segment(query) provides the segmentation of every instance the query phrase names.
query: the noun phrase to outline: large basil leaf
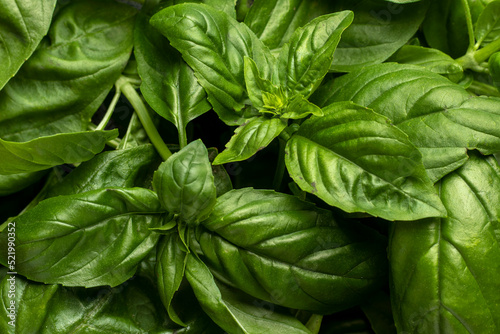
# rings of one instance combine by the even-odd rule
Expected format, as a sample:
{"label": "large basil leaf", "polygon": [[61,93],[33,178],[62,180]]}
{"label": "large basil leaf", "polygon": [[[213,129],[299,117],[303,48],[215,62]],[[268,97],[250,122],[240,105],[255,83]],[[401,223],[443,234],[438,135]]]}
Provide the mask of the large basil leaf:
{"label": "large basil leaf", "polygon": [[484,155],[500,151],[500,136],[498,124],[500,120],[500,100],[496,98],[471,98],[464,88],[438,75],[414,66],[393,64],[383,64],[371,66],[338,79],[323,87],[314,100],[319,105],[327,105],[332,102],[349,100],[370,108],[392,120],[392,122],[407,134],[412,142],[422,152],[424,164],[432,181],[437,181],[443,176],[461,166],[467,159],[466,149],[479,149]]}
{"label": "large basil leaf", "polygon": [[132,47],[132,33],[135,11],[132,7],[109,0],[77,0],[70,3],[62,9],[54,19],[47,38],[43,40],[38,48],[17,74],[0,93],[0,139],[21,142],[44,136],[67,132],[78,132],[86,130],[91,116],[101,104],[126,64]]}
{"label": "large basil leaf", "polygon": [[[81,194],[48,198],[16,219],[16,268],[18,273],[34,281],[63,284],[67,286],[81,286],[90,287],[102,285],[115,286],[124,282],[133,275],[138,264],[157,243],[159,235],[151,232],[149,228],[161,225],[162,211],[156,194],[152,191],[140,188],[121,189],[112,188],[92,191]],[[6,249],[7,241],[7,234],[3,232],[0,236],[0,246]],[[2,254],[1,263],[6,264],[6,254]]]}
{"label": "large basil leaf", "polygon": [[334,2],[336,11],[349,9],[354,11],[354,21],[344,32],[336,51],[331,68],[334,71],[351,71],[363,66],[382,62],[388,58],[408,41],[417,31],[424,18],[428,5],[427,1],[400,5],[377,0],[343,0]]}
{"label": "large basil leaf", "polygon": [[222,120],[231,126],[243,123],[246,116],[245,104],[249,104],[244,82],[244,56],[250,57],[258,64],[261,75],[266,79],[270,79],[272,66],[274,59],[267,47],[262,43],[248,27],[225,14],[205,5],[188,3],[165,8],[153,16],[150,23],[164,34],[175,48],[180,51],[184,59],[193,69],[200,83],[208,93],[208,98],[214,109]]}
{"label": "large basil leaf", "polygon": [[212,108],[207,100],[205,91],[199,84],[192,70],[182,59],[178,51],[171,47],[165,38],[149,24],[149,16],[142,12],[137,19],[134,32],[134,54],[137,60],[139,74],[142,80],[141,91],[149,105],[159,114],[174,124],[181,133],[185,133],[186,124]]}
{"label": "large basil leaf", "polygon": [[174,230],[163,237],[159,242],[156,256],[157,260],[155,270],[160,297],[167,311],[170,318],[179,325],[185,326],[172,305],[172,300],[179,289],[184,276],[187,257],[187,251],[176,230]]}
{"label": "large basil leaf", "polygon": [[321,82],[328,71],[330,67],[336,47],[344,30],[350,25],[353,20],[353,13],[349,11],[344,11],[318,17],[303,27],[296,30],[292,36],[289,43],[286,43],[279,54],[275,76],[279,79],[279,84],[286,89],[289,95],[301,94],[307,99]]}
{"label": "large basil leaf", "polygon": [[291,317],[283,315],[277,312],[266,312],[266,310],[250,303],[237,293],[233,294],[231,290],[224,287],[220,288],[216,283],[212,274],[205,264],[193,255],[189,254],[186,269],[186,276],[192,287],[197,298],[205,312],[221,327],[230,333],[300,333],[304,334],[311,333],[298,320]]}
{"label": "large basil leaf", "polygon": [[176,331],[166,329],[173,326],[166,319],[156,292],[144,279],[136,278],[115,288],[97,288],[93,289],[67,288],[56,285],[43,285],[29,281],[17,275],[15,300],[18,313],[17,312],[16,331],[13,326],[7,327],[4,321],[5,306],[12,300],[8,296],[9,282],[5,278],[0,284],[0,292],[3,303],[0,309],[0,326],[2,333],[23,334],[31,333],[48,334],[63,334],[72,333],[79,334],[98,333],[121,334],[154,333],[172,334]]}
{"label": "large basil leaf", "polygon": [[112,131],[95,131],[59,134],[39,138],[26,142],[16,142],[0,140],[0,154],[4,159],[0,167],[0,174],[14,174],[39,171],[66,163],[77,163],[91,159],[95,155],[103,150],[106,142],[117,137],[118,131],[114,130]]}
{"label": "large basil leaf", "polygon": [[49,28],[56,2],[56,0],[26,1],[22,2],[13,0],[3,0],[0,4],[0,42],[0,59],[2,59],[2,71],[0,71],[0,90],[14,76],[21,66],[31,55]]}
{"label": "large basil leaf", "polygon": [[60,182],[48,188],[45,197],[47,198],[57,196],[83,193],[88,191],[111,187],[117,187],[128,188],[141,186],[148,187],[151,183],[152,169],[159,164],[159,157],[152,145],[142,145],[134,148],[104,152],[96,156],[89,161],[83,163],[76,168]]}
{"label": "large basil leaf", "polygon": [[500,37],[500,1],[493,1],[486,6],[479,17],[474,31],[475,32],[476,44],[477,46],[487,44]]}
{"label": "large basil leaf", "polygon": [[210,162],[208,156],[208,151],[200,139],[191,143],[180,151],[174,154],[166,161],[161,164],[158,170],[154,175],[153,183],[163,207],[167,209],[170,213],[178,215],[181,220],[189,224],[196,224],[207,217],[212,210],[216,199],[216,190]]}
{"label": "large basil leaf", "polygon": [[421,66],[435,73],[442,74],[455,74],[462,73],[463,69],[460,64],[448,55],[436,49],[429,48],[413,45],[405,45],[388,60],[404,64],[411,64]]}
{"label": "large basil leaf", "polygon": [[217,204],[209,218],[203,222],[192,236],[191,247],[209,267],[216,278],[257,298],[288,307],[308,310],[320,314],[330,313],[356,305],[384,281],[386,267],[385,240],[372,230],[354,222],[334,221],[330,212],[318,209],[313,204],[302,201],[296,197],[267,190],[256,190],[248,188],[231,191],[218,198]]}
{"label": "large basil leaf", "polygon": [[411,223],[401,222],[395,223],[391,238],[389,250],[392,278],[392,297],[394,314],[398,331],[418,333],[497,333],[500,329],[500,281],[496,278],[500,277],[500,169],[493,157],[485,158],[474,153],[464,166],[444,178],[439,185],[441,197],[450,217],[443,219],[432,219]]}
{"label": "large basil leaf", "polygon": [[349,102],[340,102],[323,109],[325,116],[312,118],[303,123],[298,131],[287,143],[285,154],[285,162],[291,176],[303,190],[315,194],[329,204],[338,207],[347,212],[364,212],[390,220],[411,220],[444,215],[445,211],[425,171],[419,151],[412,144],[404,133],[390,124],[388,120],[372,111]]}
{"label": "large basil leaf", "polygon": [[[208,5],[216,9],[225,13],[231,17],[236,19],[236,4],[237,0],[168,0],[166,1],[161,1],[163,7],[171,6],[184,3],[200,3]],[[159,0],[154,0],[157,1]]]}
{"label": "large basil leaf", "polygon": [[231,139],[226,145],[226,149],[218,155],[214,161],[216,165],[230,162],[246,160],[255,154],[260,150],[268,146],[287,126],[287,122],[278,118],[255,117],[255,118],[249,120],[236,129],[235,133]]}

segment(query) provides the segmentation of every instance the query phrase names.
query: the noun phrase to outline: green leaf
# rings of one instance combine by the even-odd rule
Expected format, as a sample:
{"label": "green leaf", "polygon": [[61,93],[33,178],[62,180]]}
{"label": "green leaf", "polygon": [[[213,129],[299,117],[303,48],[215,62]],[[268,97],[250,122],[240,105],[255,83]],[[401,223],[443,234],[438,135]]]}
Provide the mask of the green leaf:
{"label": "green leaf", "polygon": [[102,103],[128,61],[132,47],[132,32],[136,10],[130,6],[110,0],[73,0],[57,14],[47,36],[17,74],[4,88],[0,93],[0,109],[2,113],[0,120],[0,138],[11,141],[24,142],[42,136],[49,136],[60,133],[86,131],[92,115]]}
{"label": "green leaf", "polygon": [[188,3],[165,8],[153,16],[150,23],[164,34],[175,48],[180,51],[184,59],[194,71],[200,83],[208,93],[208,99],[221,119],[229,125],[237,125],[242,123],[247,116],[245,106],[249,102],[244,83],[244,65],[243,58],[247,56],[255,60],[263,77],[269,80],[274,59],[267,47],[262,43],[248,27],[225,14],[205,5]]}
{"label": "green leaf", "polygon": [[307,99],[319,85],[331,66],[334,53],[343,32],[353,21],[353,13],[349,11],[344,11],[318,17],[301,28],[297,29],[292,36],[289,43],[284,45],[278,57],[276,78],[281,86],[284,87],[289,95],[301,94]]}
{"label": "green leaf", "polygon": [[466,149],[479,149],[484,155],[500,151],[500,117],[499,112],[500,100],[496,98],[471,98],[469,94],[462,86],[455,84],[443,77],[420,68],[408,65],[390,64],[383,64],[369,67],[352,73],[324,86],[313,101],[321,107],[333,102],[349,100],[372,109],[386,116],[399,128],[409,135],[411,142],[422,152],[424,164],[433,183],[462,165],[467,159]]}
{"label": "green leaf", "polygon": [[[155,192],[140,188],[121,189],[111,188],[92,191],[80,194],[50,198],[41,202],[35,207],[16,218],[16,271],[31,280],[52,284],[56,283],[68,286],[78,286],[91,287],[103,285],[117,286],[133,276],[138,263],[145,257],[158,241],[159,234],[150,232],[148,228],[160,226],[163,212]],[[0,233],[0,244],[4,250],[7,246],[7,233]],[[6,264],[6,254],[2,254],[1,263]]]}
{"label": "green leaf", "polygon": [[81,164],[68,175],[60,182],[48,188],[45,197],[46,198],[65,195],[77,194],[110,187],[130,188],[143,186],[148,187],[151,183],[152,169],[158,165],[159,157],[152,145],[143,145],[134,148],[104,152],[96,156],[92,159]]}
{"label": "green leaf", "polygon": [[167,0],[162,2],[163,7],[166,7],[184,3],[199,3],[208,5],[212,7],[217,10],[221,11],[225,13],[229,16],[236,19],[236,0]]}
{"label": "green leaf", "polygon": [[254,304],[249,303],[248,300],[253,300],[240,293],[232,291],[225,287],[217,285],[212,274],[205,264],[194,256],[190,254],[187,261],[186,274],[188,280],[191,285],[200,304],[206,313],[221,327],[229,333],[298,333],[306,334],[310,333],[297,319],[275,312],[271,312],[256,305],[260,301],[253,299]]}
{"label": "green leaf", "polygon": [[369,320],[373,330],[377,334],[395,334],[397,333],[392,313],[390,296],[383,291],[379,291],[379,292],[375,294],[364,303],[361,306],[362,311]]}
{"label": "green leaf", "polygon": [[334,2],[337,10],[354,10],[354,21],[344,32],[336,50],[331,69],[332,71],[348,72],[367,65],[383,62],[406,43],[417,31],[424,18],[428,5],[427,0],[403,5],[374,0],[343,0]]}
{"label": "green leaf", "polygon": [[475,29],[476,46],[484,45],[491,42],[500,37],[500,1],[493,1],[486,6],[479,17],[476,24]]}
{"label": "green leaf", "polygon": [[0,3],[0,39],[2,42],[0,45],[0,59],[2,59],[2,70],[0,73],[0,90],[16,73],[24,62],[29,58],[40,42],[42,38],[48,31],[51,21],[53,12],[56,4],[56,0],[45,0],[39,1],[21,2],[13,0],[5,0]]}
{"label": "green leaf", "polygon": [[268,146],[287,126],[287,122],[278,118],[268,118],[261,116],[249,120],[236,129],[235,133],[231,139],[226,145],[226,149],[215,158],[214,163],[216,165],[232,162],[246,160],[255,154],[260,150]]}
{"label": "green leaf", "polygon": [[137,19],[134,32],[134,53],[138,66],[138,71],[142,81],[140,89],[148,104],[160,115],[174,124],[180,132],[184,132],[188,122],[207,112],[211,107],[207,100],[205,91],[198,82],[193,71],[182,59],[178,51],[170,46],[167,39],[149,24],[149,16],[141,12]]}
{"label": "green leaf", "polygon": [[[154,288],[145,280],[141,278],[135,278],[116,288],[109,287],[92,289],[68,288],[56,285],[43,285],[29,281],[20,276],[16,276],[16,290],[15,297],[17,312],[16,330],[11,326],[7,327],[4,321],[4,315],[0,316],[0,328],[3,333],[23,333],[62,334],[73,333],[77,334],[98,333],[121,334],[154,333],[171,334],[174,330],[167,330],[167,326],[172,326],[165,317],[161,303]],[[5,306],[12,300],[8,296],[9,283],[5,278],[0,284],[0,292],[3,303],[0,309],[0,313],[5,313]]]}
{"label": "green leaf", "polygon": [[273,191],[246,188],[231,191],[220,197],[210,217],[199,226],[197,231],[192,235],[190,249],[197,252],[210,269],[216,278],[229,285],[237,288],[254,297],[291,308],[303,309],[322,314],[332,313],[356,305],[384,281],[386,266],[385,240],[374,231],[352,221],[346,222],[333,219],[330,212],[318,209],[312,204],[300,200],[294,196],[277,193]]}
{"label": "green leaf", "polygon": [[0,174],[14,174],[44,170],[52,167],[66,163],[76,163],[89,160],[96,154],[102,151],[106,142],[117,137],[118,131],[115,130],[111,131],[94,131],[75,133],[58,134],[52,136],[42,137],[26,142],[13,142],[0,139],[0,154],[4,159],[0,167]]}
{"label": "green leaf", "polygon": [[[272,84],[272,82],[261,77],[256,63],[250,57],[244,57],[244,75],[245,83],[249,98],[255,108],[259,110],[268,109],[280,109],[286,102],[286,97],[283,91],[276,86]],[[272,101],[269,101],[268,96],[272,96]]]}
{"label": "green leaf", "polygon": [[181,220],[189,224],[196,224],[207,217],[215,205],[216,195],[216,190],[210,162],[208,158],[208,153],[206,148],[200,139],[191,143],[180,151],[174,154],[166,161],[161,164],[158,170],[154,175],[153,183],[163,207],[172,214],[178,215]]}
{"label": "green leaf", "polygon": [[47,172],[41,171],[40,172],[28,173],[13,174],[5,175],[0,175],[0,196],[4,196],[8,195],[13,194],[25,188],[41,179]]}
{"label": "green leaf", "polygon": [[407,223],[401,222],[395,223],[391,236],[389,251],[392,279],[391,292],[394,314],[398,330],[416,333],[495,333],[500,330],[500,281],[495,278],[500,276],[500,230],[499,226],[500,212],[500,169],[494,158],[473,154],[464,166],[444,178],[439,185],[441,198],[449,213],[449,219],[431,219],[418,222]]}
{"label": "green leaf", "polygon": [[436,49],[429,48],[413,45],[405,45],[388,60],[404,64],[411,64],[420,66],[435,73],[442,74],[458,74],[463,72],[463,69],[458,62],[443,52]]}
{"label": "green leaf", "polygon": [[184,276],[186,263],[188,254],[186,249],[177,232],[177,230],[169,233],[160,240],[157,251],[157,259],[155,271],[157,279],[158,289],[161,298],[170,318],[176,323],[182,326],[187,326],[179,317],[172,304],[172,300],[179,289]]}
{"label": "green leaf", "polygon": [[493,83],[497,88],[497,90],[500,89],[500,52],[496,52],[498,53],[495,53],[489,58],[488,63],[489,72],[492,78],[493,82]]}
{"label": "green leaf", "polygon": [[389,220],[414,220],[427,217],[444,216],[445,211],[425,171],[419,151],[412,144],[406,135],[391,124],[388,119],[368,109],[349,102],[340,102],[323,109],[325,116],[312,118],[304,122],[297,133],[288,141],[285,153],[286,165],[292,178],[303,190],[314,194],[329,204],[348,212],[364,212]]}
{"label": "green leaf", "polygon": [[286,119],[301,119],[310,115],[323,116],[323,111],[319,107],[314,104],[310,102],[301,95],[300,94],[294,96],[289,99],[288,104],[283,112],[279,117]]}
{"label": "green leaf", "polygon": [[216,188],[217,196],[218,197],[229,191],[233,189],[232,181],[228,173],[224,167],[219,165],[213,165],[214,160],[218,154],[218,150],[215,148],[208,148],[209,159],[212,164],[212,173],[214,177],[214,183]]}

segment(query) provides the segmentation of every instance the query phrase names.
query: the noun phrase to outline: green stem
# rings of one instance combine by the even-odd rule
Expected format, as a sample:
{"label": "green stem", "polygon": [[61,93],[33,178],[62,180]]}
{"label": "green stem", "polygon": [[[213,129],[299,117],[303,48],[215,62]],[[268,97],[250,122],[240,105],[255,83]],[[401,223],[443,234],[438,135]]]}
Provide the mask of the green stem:
{"label": "green stem", "polygon": [[187,145],[187,136],[186,129],[185,127],[181,127],[181,129],[178,129],[179,146],[181,150],[183,148]]}
{"label": "green stem", "polygon": [[110,104],[103,118],[97,127],[96,130],[103,130],[109,122],[113,113],[117,103],[121,95],[121,93],[120,89],[118,85],[116,85],[116,91]]}
{"label": "green stem", "polygon": [[476,62],[479,64],[485,61],[494,53],[500,50],[500,39],[497,39],[492,42],[488,44],[484,47],[474,52],[474,57]]}
{"label": "green stem", "polygon": [[139,95],[135,89],[129,81],[124,77],[120,77],[117,82],[120,86],[123,93],[132,105],[148,136],[154,146],[160,155],[166,161],[172,154],[162,139],[149,115],[148,111],[144,103]]}
{"label": "green stem", "polygon": [[500,97],[500,93],[497,89],[497,88],[488,84],[484,83],[474,80],[471,84],[467,89],[477,95],[485,95],[489,96]]}
{"label": "green stem", "polygon": [[123,149],[127,147],[126,146],[130,137],[132,129],[133,126],[137,119],[137,115],[138,114],[134,113],[131,118],[129,122],[129,123],[126,134],[125,135],[122,139],[120,144],[119,149]]}
{"label": "green stem", "polygon": [[279,138],[279,153],[277,165],[273,181],[273,187],[275,191],[280,191],[282,182],[283,180],[285,169],[285,151],[286,141],[281,138]]}
{"label": "green stem", "polygon": [[461,0],[463,8],[464,8],[468,33],[469,43],[468,51],[470,51],[474,50],[475,42],[473,25],[472,18],[469,5],[467,0]]}

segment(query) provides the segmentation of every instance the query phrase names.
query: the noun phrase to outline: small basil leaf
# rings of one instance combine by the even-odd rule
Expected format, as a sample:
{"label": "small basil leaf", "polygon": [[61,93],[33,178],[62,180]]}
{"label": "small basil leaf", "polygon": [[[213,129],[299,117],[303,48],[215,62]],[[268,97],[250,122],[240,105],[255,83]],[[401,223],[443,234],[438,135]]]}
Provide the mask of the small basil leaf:
{"label": "small basil leaf", "polygon": [[450,217],[443,219],[430,219],[413,223],[395,222],[391,235],[389,250],[392,278],[391,295],[397,331],[435,333],[447,332],[452,333],[497,333],[500,329],[500,281],[492,278],[500,276],[500,176],[500,169],[493,157],[483,157],[478,154],[473,153],[468,161],[459,169],[443,178],[439,185],[441,197]]}
{"label": "small basil leaf", "polygon": [[490,56],[488,63],[489,71],[492,78],[494,84],[497,88],[498,91],[500,88],[500,52],[497,52]]}
{"label": "small basil leaf", "polygon": [[192,235],[190,249],[198,254],[218,279],[245,292],[254,297],[291,308],[303,309],[322,314],[330,313],[348,308],[358,303],[383,282],[386,268],[385,240],[375,232],[355,222],[334,221],[330,212],[318,209],[312,204],[300,200],[294,196],[277,193],[273,191],[246,188],[231,191],[220,197],[211,215]]}
{"label": "small basil leaf", "polygon": [[171,213],[178,215],[181,220],[189,224],[196,224],[207,217],[215,205],[216,195],[216,190],[210,162],[209,162],[207,149],[199,139],[191,143],[177,153],[173,154],[169,159],[161,164],[157,172],[155,172],[153,180],[154,187],[164,208]]}
{"label": "small basil leaf", "polygon": [[8,195],[13,194],[25,188],[41,179],[45,174],[47,172],[41,171],[37,172],[4,175],[0,175],[0,197]]}
{"label": "small basil leaf", "polygon": [[86,131],[91,117],[101,104],[126,65],[132,48],[132,32],[136,10],[130,6],[110,0],[76,0],[61,9],[54,20],[47,36],[14,78],[8,83],[0,93],[0,108],[2,115],[0,122],[0,138],[11,141],[25,142],[35,138],[68,132]]}
{"label": "small basil leaf", "polygon": [[170,318],[176,323],[182,326],[187,326],[179,317],[172,304],[172,300],[179,289],[184,275],[187,258],[188,253],[179,237],[176,230],[164,236],[159,242],[157,250],[157,260],[155,269],[160,297],[166,309]]}
{"label": "small basil leaf", "polygon": [[479,149],[484,155],[500,151],[500,133],[497,125],[500,121],[499,107],[500,100],[496,98],[471,98],[469,93],[461,86],[441,76],[421,68],[409,65],[389,64],[369,66],[362,70],[351,73],[324,86],[312,100],[320,106],[327,105],[332,102],[349,100],[372,109],[390,119],[395,125],[408,134],[411,141],[422,153],[424,164],[433,183],[462,165],[467,159],[466,149]]}
{"label": "small basil leaf", "polygon": [[343,0],[335,2],[335,7],[343,10],[350,9],[354,11],[354,21],[344,32],[336,50],[331,69],[335,71],[348,72],[370,64],[380,63],[384,61],[407,42],[417,31],[424,18],[428,5],[427,0],[403,5],[397,4],[391,4],[383,1],[373,0]]}
{"label": "small basil leaf", "polygon": [[332,63],[334,53],[343,31],[350,25],[353,20],[353,13],[350,11],[344,11],[318,17],[301,28],[297,29],[292,36],[289,43],[285,44],[278,57],[277,68],[277,76],[279,84],[284,87],[290,96],[301,94],[307,99],[313,92],[321,82],[323,78],[327,73]]}
{"label": "small basil leaf", "polygon": [[435,49],[412,45],[405,45],[388,60],[404,64],[411,64],[420,66],[435,73],[442,74],[455,74],[462,73],[463,69],[459,63],[449,56],[441,51]]}
{"label": "small basil leaf", "polygon": [[151,179],[147,177],[152,175],[151,169],[158,165],[159,157],[152,145],[142,145],[134,148],[104,152],[96,156],[92,159],[81,164],[68,175],[60,182],[48,188],[45,197],[46,198],[64,195],[76,194],[109,187],[118,187],[127,188],[143,186],[146,187],[150,185]]}
{"label": "small basil leaf", "polygon": [[487,5],[482,12],[477,21],[474,32],[475,32],[476,46],[485,45],[491,42],[500,37],[500,1],[493,1]]}
{"label": "small basil leaf", "polygon": [[52,136],[42,137],[26,142],[17,142],[7,141],[0,139],[0,154],[4,159],[0,167],[0,174],[14,174],[44,170],[52,167],[66,163],[76,163],[89,160],[103,150],[106,142],[117,137],[119,131],[114,130],[110,131],[94,131],[75,133],[56,134]]}
{"label": "small basil leaf", "polygon": [[300,119],[305,117],[309,115],[323,116],[323,111],[317,106],[310,102],[301,95],[295,95],[289,99],[288,103],[285,110],[280,116],[281,118],[288,119]]}
{"label": "small basil leaf", "polygon": [[263,77],[269,79],[274,61],[273,57],[268,49],[246,25],[238,23],[235,19],[206,5],[186,3],[165,8],[153,16],[150,23],[167,37],[175,48],[180,51],[184,59],[193,69],[200,83],[207,91],[209,101],[221,119],[229,125],[236,125],[244,122],[245,112],[244,108],[248,98],[244,84],[244,67],[243,58],[247,56],[255,60]]}
{"label": "small basil leaf", "polygon": [[189,122],[211,109],[210,105],[207,100],[205,91],[198,82],[191,68],[182,60],[181,56],[156,29],[149,25],[149,16],[144,13],[140,13],[137,19],[134,32],[134,54],[137,61],[139,74],[142,80],[140,89],[149,105],[160,115],[175,125],[180,132],[184,131]]}
{"label": "small basil leaf", "polygon": [[[173,325],[166,318],[160,301],[155,290],[147,280],[137,277],[115,288],[106,287],[93,289],[69,288],[57,285],[43,285],[29,281],[17,275],[15,300],[17,308],[16,331],[12,325],[1,333],[38,333],[42,334],[93,333],[126,334],[149,333],[160,333],[165,334],[174,332],[167,329]],[[1,297],[4,302],[0,308],[2,315],[1,319],[4,320],[5,308],[12,299],[8,298],[10,283],[4,279],[0,284]],[[5,325],[0,322],[0,329],[7,328],[1,326]]]}
{"label": "small basil leaf", "polygon": [[208,5],[212,7],[217,10],[221,11],[225,13],[229,16],[236,19],[236,0],[169,0],[165,1],[161,1],[163,7],[166,7],[184,3],[199,3]]}
{"label": "small basil leaf", "polygon": [[[248,57],[244,57],[244,75],[246,87],[250,100],[255,108],[260,110],[269,108],[271,103],[265,103],[263,94],[267,93],[267,95],[273,94],[277,96],[278,87],[274,86],[270,80],[267,80],[261,77],[258,69],[256,63],[252,59]],[[279,100],[274,103],[275,110],[285,103],[286,96],[284,96]],[[275,98],[278,99],[278,96]]]}
{"label": "small basil leaf", "polygon": [[[156,194],[152,191],[140,188],[120,189],[112,188],[92,191],[81,194],[55,197],[42,201],[35,207],[27,211],[16,219],[16,268],[18,273],[32,280],[46,283],[90,287],[104,285],[117,286],[133,276],[138,264],[158,242],[159,234],[150,232],[148,228],[161,225],[162,210]],[[6,249],[7,245],[7,233],[0,233],[0,245]],[[6,253],[0,259],[2,263],[6,264]]]}
{"label": "small basil leaf", "polygon": [[[219,197],[225,193],[233,189],[232,181],[228,173],[224,167],[219,165],[212,165],[212,173],[214,176],[214,181],[217,193],[217,197]],[[218,153],[217,148],[208,148],[209,159],[212,164]]]}
{"label": "small basil leaf", "polygon": [[226,145],[226,149],[217,156],[213,162],[217,165],[232,162],[246,160],[255,154],[260,150],[268,146],[287,126],[287,122],[278,118],[268,118],[261,116],[249,120],[235,130],[235,133],[231,139]]}
{"label": "small basil leaf", "polygon": [[20,2],[13,0],[8,0],[0,2],[0,20],[1,24],[0,35],[1,44],[0,45],[0,59],[2,59],[2,71],[0,71],[0,90],[14,76],[21,66],[31,55],[49,29],[53,12],[56,4],[56,0],[46,0],[31,2]]}
{"label": "small basil leaf", "polygon": [[294,181],[305,191],[315,194],[327,203],[348,212],[364,212],[390,220],[413,220],[429,217],[446,215],[444,209],[425,171],[419,152],[404,133],[389,123],[388,119],[375,113],[371,110],[348,102],[340,102],[323,109],[325,116],[312,118],[304,122],[298,131],[287,143],[285,154],[286,165]]}

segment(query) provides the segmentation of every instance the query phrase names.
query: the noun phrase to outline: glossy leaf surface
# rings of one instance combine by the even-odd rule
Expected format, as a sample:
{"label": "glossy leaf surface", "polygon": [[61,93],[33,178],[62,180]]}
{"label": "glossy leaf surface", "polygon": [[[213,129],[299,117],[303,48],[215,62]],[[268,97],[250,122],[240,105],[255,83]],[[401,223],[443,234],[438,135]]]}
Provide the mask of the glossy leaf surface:
{"label": "glossy leaf surface", "polygon": [[432,181],[437,181],[443,176],[461,166],[467,159],[466,149],[479,149],[484,155],[500,151],[499,115],[500,100],[496,98],[471,98],[469,94],[463,87],[429,71],[408,65],[383,64],[372,66],[361,71],[357,71],[339,79],[324,87],[316,96],[315,102],[321,106],[337,101],[351,100],[361,105],[368,107],[385,116],[408,135],[411,141],[422,152],[424,164]]}
{"label": "glossy leaf surface", "polygon": [[236,129],[235,133],[231,139],[226,145],[226,149],[217,156],[214,161],[214,164],[222,164],[230,162],[246,160],[270,144],[283,130],[287,125],[286,121],[276,118],[267,118],[262,116],[251,119]]}
{"label": "glossy leaf surface", "polygon": [[95,155],[103,150],[106,142],[117,137],[118,131],[114,130],[112,131],[93,131],[85,132],[60,134],[38,138],[27,142],[17,142],[7,141],[0,139],[0,154],[4,159],[0,167],[0,174],[14,174],[39,171],[66,163],[76,163],[89,160]]}
{"label": "glossy leaf surface", "polygon": [[0,41],[0,59],[2,59],[2,70],[0,73],[0,90],[14,76],[21,66],[31,55],[49,28],[53,12],[56,4],[56,0],[49,0],[22,2],[13,0],[5,0],[0,3]]}
{"label": "glossy leaf surface", "polygon": [[252,58],[259,66],[261,75],[266,79],[270,78],[272,65],[274,60],[269,50],[246,25],[239,23],[234,19],[225,14],[205,5],[187,3],[166,8],[153,16],[150,23],[164,34],[175,48],[180,51],[184,59],[194,71],[200,83],[207,91],[209,101],[222,120],[230,125],[242,124],[245,116],[245,107],[248,98],[244,84],[244,55]]}
{"label": "glossy leaf surface", "polygon": [[[162,209],[156,196],[152,191],[140,188],[122,189],[112,188],[92,191],[80,194],[50,198],[42,202],[16,219],[16,268],[18,273],[32,280],[52,284],[56,283],[68,286],[80,286],[91,287],[103,285],[115,286],[124,282],[134,274],[137,264],[145,257],[158,241],[158,234],[150,232],[149,228],[160,226]],[[7,241],[7,233],[1,233],[0,245],[6,249]],[[5,265],[7,254],[3,254],[1,261]]]}
{"label": "glossy leaf surface", "polygon": [[207,150],[200,139],[191,143],[180,151],[174,154],[166,161],[161,164],[153,179],[154,187],[157,192],[162,205],[168,212],[178,215],[181,220],[189,224],[196,224],[208,216],[215,205],[216,195],[216,189]]}
{"label": "glossy leaf surface", "polygon": [[330,313],[356,305],[369,293],[379,286],[385,275],[385,262],[384,239],[374,231],[354,222],[335,221],[328,211],[317,209],[313,204],[302,201],[293,196],[278,193],[268,190],[255,190],[250,187],[231,191],[220,197],[211,215],[191,238],[191,247],[209,267],[216,278],[257,298],[288,307],[307,310],[317,313]]}
{"label": "glossy leaf surface", "polygon": [[109,0],[81,0],[71,2],[56,15],[46,38],[18,73],[0,93],[0,138],[11,141],[22,142],[43,136],[48,136],[60,133],[86,131],[92,115],[103,101],[128,61],[132,45],[132,31],[134,22],[135,8]]}
{"label": "glossy leaf surface", "polygon": [[443,216],[445,212],[424,169],[419,151],[415,148],[404,133],[391,125],[387,119],[366,108],[347,102],[340,102],[323,109],[325,116],[312,118],[303,123],[299,130],[287,143],[285,161],[292,178],[303,190],[314,194],[329,204],[338,207],[347,212],[364,212],[390,220],[412,220],[436,216]]}
{"label": "glossy leaf surface", "polygon": [[407,331],[415,333],[441,333],[445,332],[462,333],[478,332],[483,333],[497,333],[500,327],[500,282],[494,278],[500,275],[499,219],[500,215],[500,169],[493,157],[486,158],[474,153],[464,166],[444,178],[439,185],[441,198],[449,213],[449,219],[431,219],[412,223],[400,222],[394,224],[389,250],[393,287],[391,293],[395,318],[398,331]]}
{"label": "glossy leaf surface", "polygon": [[500,37],[500,1],[493,1],[486,6],[479,17],[476,24],[474,32],[475,31],[476,45],[484,45],[491,42]]}
{"label": "glossy leaf surface", "polygon": [[15,193],[25,188],[41,179],[45,174],[44,170],[39,172],[29,173],[12,174],[6,175],[0,175],[0,196],[4,196]]}
{"label": "glossy leaf surface", "polygon": [[179,131],[184,131],[187,123],[211,109],[210,105],[207,100],[205,91],[198,82],[191,68],[183,61],[179,52],[169,45],[168,40],[149,24],[149,18],[148,14],[140,13],[137,19],[134,32],[134,52],[138,65],[138,72],[142,80],[141,91],[149,105],[159,114],[174,124]]}
{"label": "glossy leaf surface", "polygon": [[462,73],[463,71],[462,67],[452,58],[443,52],[436,49],[429,48],[413,45],[405,45],[392,56],[389,60],[403,64],[411,64],[420,66],[435,73],[442,74],[449,74]]}

